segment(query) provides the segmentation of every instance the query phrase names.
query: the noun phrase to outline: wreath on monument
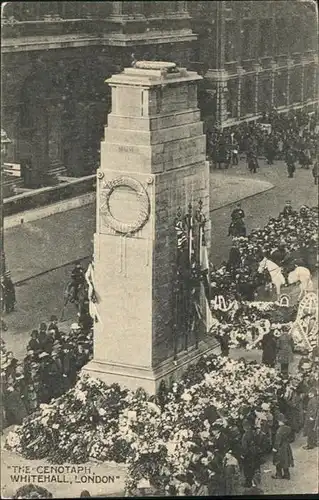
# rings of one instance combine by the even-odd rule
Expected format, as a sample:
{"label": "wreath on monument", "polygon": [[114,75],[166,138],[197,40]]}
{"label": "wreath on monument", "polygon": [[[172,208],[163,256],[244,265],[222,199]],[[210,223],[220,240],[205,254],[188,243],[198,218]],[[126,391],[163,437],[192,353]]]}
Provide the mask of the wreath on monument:
{"label": "wreath on monument", "polygon": [[[131,234],[136,232],[142,228],[146,223],[149,217],[150,211],[150,201],[146,190],[140,182],[133,178],[125,176],[121,176],[109,181],[105,182],[102,193],[104,198],[104,202],[101,206],[101,213],[106,224],[115,231],[124,234]],[[126,186],[132,189],[136,194],[139,200],[140,208],[138,216],[136,221],[132,223],[123,222],[115,218],[112,213],[110,207],[110,199],[116,188]]]}

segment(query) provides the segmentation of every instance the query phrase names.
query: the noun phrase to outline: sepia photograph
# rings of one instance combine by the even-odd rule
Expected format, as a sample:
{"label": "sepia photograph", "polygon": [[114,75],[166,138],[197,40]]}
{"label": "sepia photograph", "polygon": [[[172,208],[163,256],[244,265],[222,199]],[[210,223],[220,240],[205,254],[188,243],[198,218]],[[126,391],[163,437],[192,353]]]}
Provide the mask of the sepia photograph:
{"label": "sepia photograph", "polygon": [[318,218],[319,150],[318,6],[316,0],[46,1],[1,1],[1,218],[0,231],[1,324],[0,351],[1,456],[0,495],[2,499],[190,497],[318,496],[319,440]]}

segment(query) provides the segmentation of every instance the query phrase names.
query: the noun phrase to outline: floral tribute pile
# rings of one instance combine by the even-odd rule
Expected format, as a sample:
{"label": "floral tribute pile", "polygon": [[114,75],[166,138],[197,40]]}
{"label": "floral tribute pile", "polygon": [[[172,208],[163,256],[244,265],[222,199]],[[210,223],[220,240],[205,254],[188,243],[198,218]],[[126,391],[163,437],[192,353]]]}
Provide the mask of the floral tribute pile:
{"label": "floral tribute pile", "polygon": [[171,494],[186,494],[190,485],[194,488],[207,485],[210,492],[219,491],[223,468],[230,454],[235,456],[239,454],[243,419],[250,415],[257,416],[260,422],[267,417],[264,410],[268,404],[272,412],[276,412],[278,394],[285,391],[285,382],[277,371],[254,362],[236,361],[212,355],[202,357],[198,363],[189,369],[186,375],[169,390],[163,384],[156,399],[148,397],[142,388],[134,393],[115,385],[107,386],[99,380],[82,375],[73,389],[50,404],[41,406],[39,411],[25,419],[22,425],[8,435],[6,443],[7,448],[15,451],[30,459],[46,458],[55,463],[69,462],[74,463],[85,462],[89,460],[124,462],[128,463],[127,492],[133,492],[140,480],[146,479],[160,491],[165,491]]}
{"label": "floral tribute pile", "polygon": [[[214,336],[219,339],[225,335],[228,335],[230,340],[229,345],[230,348],[245,348],[251,345],[255,348],[260,348],[260,342],[255,342],[262,334],[272,330],[278,338],[283,331],[290,331],[294,321],[296,320],[298,306],[282,306],[277,302],[242,302],[235,301],[225,310],[215,310],[213,314],[217,320],[214,324],[210,332]],[[300,348],[304,348],[303,344]]]}

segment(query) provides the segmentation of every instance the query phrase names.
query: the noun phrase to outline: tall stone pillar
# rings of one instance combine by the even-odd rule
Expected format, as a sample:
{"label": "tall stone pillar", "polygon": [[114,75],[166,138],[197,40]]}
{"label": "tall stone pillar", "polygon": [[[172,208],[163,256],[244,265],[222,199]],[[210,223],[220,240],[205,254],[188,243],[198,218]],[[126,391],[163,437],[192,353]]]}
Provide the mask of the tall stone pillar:
{"label": "tall stone pillar", "polygon": [[241,66],[237,66],[238,82],[238,117],[240,118],[242,115],[242,107],[243,109],[242,102],[242,95],[243,79],[245,72],[245,71]]}
{"label": "tall stone pillar", "polygon": [[227,105],[226,101],[227,87],[228,75],[226,71],[224,70],[209,69],[205,76],[207,78],[215,82],[216,86],[217,97],[216,116],[216,127],[222,127],[224,122],[227,120]]}
{"label": "tall stone pillar", "polygon": [[304,103],[305,99],[305,73],[307,64],[307,60],[306,58],[302,58],[301,63],[302,72],[301,73],[301,103]]}
{"label": "tall stone pillar", "polygon": [[254,65],[255,77],[255,91],[254,96],[255,94],[254,110],[254,114],[257,115],[258,114],[259,104],[259,84],[260,74],[262,70],[262,68],[260,64],[256,64]]}
{"label": "tall stone pillar", "polygon": [[289,107],[293,102],[291,94],[291,82],[293,78],[294,65],[294,61],[292,59],[288,59],[287,62],[287,106]]}
{"label": "tall stone pillar", "polygon": [[278,71],[278,66],[276,62],[275,61],[271,61],[271,107],[274,107],[275,103],[275,99],[276,89],[275,90],[276,82],[276,74]]}
{"label": "tall stone pillar", "polygon": [[[185,214],[190,201],[194,204],[201,198],[205,217],[209,220],[209,167],[206,161],[206,143],[197,103],[197,82],[202,78],[196,73],[187,71],[171,63],[143,61],[106,81],[112,88],[112,107],[101,148],[101,166],[98,172],[97,201],[97,222],[94,246],[94,281],[97,298],[97,321],[94,327],[94,359],[83,370],[109,383],[116,382],[131,389],[142,387],[150,393],[155,393],[162,379],[169,380],[176,377],[205,351],[212,350],[209,342],[191,343],[188,351],[179,354],[175,360],[173,354],[173,298],[174,266],[176,262],[177,241],[174,223],[179,206]],[[210,242],[209,225],[206,237]]]}

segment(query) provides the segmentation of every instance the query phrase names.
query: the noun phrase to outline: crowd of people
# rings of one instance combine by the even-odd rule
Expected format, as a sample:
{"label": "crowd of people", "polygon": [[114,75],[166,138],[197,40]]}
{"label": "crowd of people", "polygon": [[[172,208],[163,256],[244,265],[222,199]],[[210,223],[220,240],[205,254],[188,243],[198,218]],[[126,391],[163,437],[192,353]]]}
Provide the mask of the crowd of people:
{"label": "crowd of people", "polygon": [[309,169],[311,165],[315,184],[318,184],[318,167],[319,135],[317,128],[317,115],[315,114],[310,117],[305,111],[292,111],[287,114],[279,113],[274,109],[256,122],[244,122],[230,129],[219,130],[215,129],[207,133],[207,152],[215,168],[227,168],[231,165],[237,165],[241,155],[246,156],[248,167],[254,173],[259,166],[258,158],[265,157],[270,166],[277,160],[285,160],[287,167],[288,177],[293,178],[297,162],[303,167]]}
{"label": "crowd of people", "polygon": [[20,364],[11,351],[7,351],[3,339],[1,343],[1,391],[3,404],[2,409],[2,428],[12,425],[20,425],[25,417],[38,409],[40,404],[50,402],[52,398],[59,397],[75,384],[78,371],[92,358],[93,344],[93,335],[91,330],[85,330],[77,323],[73,323],[68,332],[62,332],[59,327],[57,317],[52,315],[49,324],[42,322],[37,330],[32,330],[25,358]]}
{"label": "crowd of people", "polygon": [[231,222],[228,233],[233,239],[232,246],[230,250],[228,260],[223,262],[220,267],[211,269],[211,298],[220,295],[232,298],[241,298],[245,300],[253,300],[258,286],[265,283],[267,278],[257,272],[259,262],[266,256],[282,268],[285,276],[294,269],[295,265],[304,266],[313,272],[317,264],[317,252],[318,212],[317,207],[311,208],[302,205],[298,211],[293,208],[289,199],[277,218],[271,218],[263,229],[256,228],[246,237],[245,214],[239,203],[231,215]]}
{"label": "crowd of people", "polygon": [[[240,445],[235,454],[239,457],[238,464],[238,477],[241,473],[244,477],[244,488],[250,489],[256,487],[260,487],[260,479],[261,465],[272,455],[274,470],[273,479],[290,479],[290,469],[295,466],[291,445],[301,433],[308,439],[303,449],[310,450],[318,446],[319,414],[318,379],[319,357],[318,348],[316,351],[310,352],[300,359],[296,375],[293,378],[293,383],[286,388],[285,393],[278,393],[278,406],[274,412],[266,402],[262,404],[261,411],[267,418],[261,419],[256,412],[248,416],[243,423],[243,433]],[[234,493],[234,489],[227,493]],[[257,489],[255,493],[262,492]]]}

